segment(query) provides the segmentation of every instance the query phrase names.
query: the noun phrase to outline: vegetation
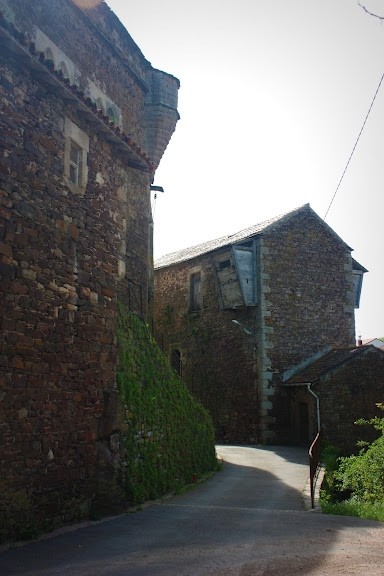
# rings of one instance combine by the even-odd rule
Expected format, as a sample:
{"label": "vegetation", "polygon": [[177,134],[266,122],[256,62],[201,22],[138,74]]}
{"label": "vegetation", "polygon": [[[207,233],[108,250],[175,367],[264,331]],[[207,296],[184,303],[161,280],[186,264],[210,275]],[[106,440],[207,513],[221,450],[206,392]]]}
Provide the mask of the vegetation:
{"label": "vegetation", "polygon": [[[381,432],[380,436],[370,444],[362,442],[358,444],[360,448],[358,454],[349,456],[340,456],[335,448],[331,446],[326,447],[323,453],[323,459],[326,471],[321,491],[321,505],[323,512],[328,513],[358,516],[364,518],[384,521],[384,418],[376,417],[370,420],[360,419],[355,423],[359,425],[370,425]],[[376,404],[380,409],[384,411],[384,404]]]}
{"label": "vegetation", "polygon": [[133,503],[140,503],[180,489],[184,486],[195,482],[202,476],[217,469],[213,424],[207,412],[189,392],[181,380],[171,368],[168,361],[161,352],[150,335],[147,326],[136,316],[126,310],[121,306],[118,332],[119,358],[118,383],[121,399],[125,406],[128,426],[124,437],[126,452],[125,488],[127,496]]}

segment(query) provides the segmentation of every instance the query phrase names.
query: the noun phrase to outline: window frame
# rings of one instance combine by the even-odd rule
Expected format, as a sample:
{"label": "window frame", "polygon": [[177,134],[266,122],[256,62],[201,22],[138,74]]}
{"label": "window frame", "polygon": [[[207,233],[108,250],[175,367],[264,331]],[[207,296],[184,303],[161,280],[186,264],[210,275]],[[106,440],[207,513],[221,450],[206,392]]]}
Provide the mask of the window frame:
{"label": "window frame", "polygon": [[[88,171],[87,158],[89,151],[89,139],[88,135],[69,119],[65,116],[64,127],[65,146],[64,153],[64,179],[66,184],[72,192],[82,195],[85,193],[88,179]],[[72,156],[74,151],[78,154],[76,159]]]}
{"label": "window frame", "polygon": [[[233,245],[232,250],[237,275],[245,306],[256,306],[258,303],[257,276],[257,256],[256,239],[250,241]],[[247,261],[240,255],[247,255]]]}
{"label": "window frame", "polygon": [[[69,179],[74,185],[79,186],[79,182],[81,182],[82,168],[82,149],[74,140],[70,139],[70,146],[69,169]],[[73,152],[77,153],[76,154],[76,160],[73,159]],[[72,172],[76,175],[72,178]]]}

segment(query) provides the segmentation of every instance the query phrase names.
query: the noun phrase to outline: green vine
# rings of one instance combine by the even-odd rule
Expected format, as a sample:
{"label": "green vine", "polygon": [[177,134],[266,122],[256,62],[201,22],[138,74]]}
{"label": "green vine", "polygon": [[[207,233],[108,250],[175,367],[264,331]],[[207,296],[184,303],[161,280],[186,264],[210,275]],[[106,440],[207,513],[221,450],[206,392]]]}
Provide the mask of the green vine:
{"label": "green vine", "polygon": [[126,408],[126,414],[128,429],[124,434],[124,441],[126,452],[126,491],[128,499],[137,504],[179,489],[183,485],[191,483],[198,477],[217,468],[214,440],[214,431],[212,422],[207,412],[190,393],[185,385],[175,373],[149,333],[146,325],[136,316],[120,305],[118,333],[119,353],[119,368],[117,378],[121,399]]}

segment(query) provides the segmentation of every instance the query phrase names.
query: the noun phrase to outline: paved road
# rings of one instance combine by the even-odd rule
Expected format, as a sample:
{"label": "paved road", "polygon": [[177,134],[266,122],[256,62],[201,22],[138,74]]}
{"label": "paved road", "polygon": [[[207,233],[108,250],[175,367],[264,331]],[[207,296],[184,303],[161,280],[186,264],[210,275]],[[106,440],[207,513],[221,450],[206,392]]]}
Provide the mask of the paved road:
{"label": "paved road", "polygon": [[223,470],[190,493],[165,500],[138,512],[125,515],[51,537],[0,554],[0,575],[6,576],[230,576],[315,575],[384,576],[384,563],[382,556],[384,537],[384,525],[352,518],[328,516],[305,510],[301,495],[307,479],[306,453],[299,448],[279,447],[219,447],[218,452],[224,459]]}

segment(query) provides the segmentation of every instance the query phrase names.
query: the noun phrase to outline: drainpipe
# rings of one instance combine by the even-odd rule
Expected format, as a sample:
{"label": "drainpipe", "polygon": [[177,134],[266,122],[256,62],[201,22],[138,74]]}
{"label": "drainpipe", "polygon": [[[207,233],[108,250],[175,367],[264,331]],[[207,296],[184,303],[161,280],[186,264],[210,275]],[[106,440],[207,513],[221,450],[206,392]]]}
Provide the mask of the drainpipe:
{"label": "drainpipe", "polygon": [[313,391],[311,388],[311,384],[309,382],[307,385],[307,389],[310,394],[316,399],[317,415],[317,432],[320,432],[321,427],[320,418],[319,398]]}

